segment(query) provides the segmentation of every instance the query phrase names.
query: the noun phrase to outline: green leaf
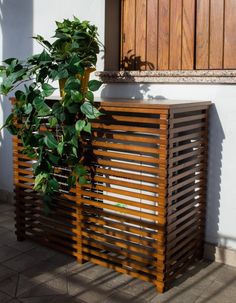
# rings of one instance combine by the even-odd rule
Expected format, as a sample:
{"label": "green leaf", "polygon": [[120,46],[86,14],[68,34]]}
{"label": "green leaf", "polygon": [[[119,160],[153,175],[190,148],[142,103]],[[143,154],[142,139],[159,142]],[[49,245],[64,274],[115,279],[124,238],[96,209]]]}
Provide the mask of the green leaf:
{"label": "green leaf", "polygon": [[69,113],[74,114],[78,113],[80,108],[79,104],[77,103],[73,103],[75,104],[72,104],[68,106],[67,107],[67,108],[69,112]]}
{"label": "green leaf", "polygon": [[76,177],[72,175],[73,176],[69,176],[67,180],[68,185],[71,187],[75,186],[76,182]]}
{"label": "green leaf", "polygon": [[81,102],[83,99],[83,94],[81,92],[72,90],[70,93],[71,95],[71,99],[76,102]]}
{"label": "green leaf", "polygon": [[79,178],[79,184],[84,185],[82,184],[87,184],[88,182],[86,178],[87,177],[82,176],[80,177]]}
{"label": "green leaf", "polygon": [[53,177],[54,178],[51,178],[48,182],[48,187],[49,187],[51,191],[58,191],[59,188],[59,184],[57,180]]}
{"label": "green leaf", "polygon": [[49,160],[54,164],[57,165],[60,159],[58,156],[54,155],[50,152],[49,151],[48,156]]}
{"label": "green leaf", "polygon": [[91,91],[87,91],[86,96],[87,99],[91,102],[95,101],[94,100],[94,95]]}
{"label": "green leaf", "polygon": [[93,91],[97,91],[101,86],[103,83],[101,81],[95,80],[90,80],[88,84],[88,86],[89,90]]}
{"label": "green leaf", "polygon": [[85,167],[81,164],[77,164],[74,169],[73,171],[76,175],[76,176],[80,177],[81,176],[87,175],[87,171]]}
{"label": "green leaf", "polygon": [[101,115],[101,113],[89,102],[84,102],[81,106],[80,108],[82,113],[85,114],[88,119],[95,119]]}
{"label": "green leaf", "polygon": [[57,89],[55,88],[49,84],[48,83],[44,83],[42,86],[44,96],[47,97],[53,94],[53,92]]}
{"label": "green leaf", "polygon": [[90,133],[91,135],[91,130],[92,126],[90,122],[86,122],[88,123],[84,126],[83,130],[86,132]]}
{"label": "green leaf", "polygon": [[52,62],[52,60],[50,56],[46,51],[47,50],[43,50],[43,52],[39,55],[38,59],[40,64],[44,64]]}
{"label": "green leaf", "polygon": [[15,98],[19,101],[24,101],[26,99],[26,95],[24,94],[25,93],[19,90],[18,89],[15,93]]}
{"label": "green leaf", "polygon": [[72,150],[73,154],[77,157],[78,156],[77,149],[74,145],[72,148]]}
{"label": "green leaf", "polygon": [[56,125],[57,127],[58,121],[56,117],[50,117],[49,120],[49,124],[51,128],[55,127]]}
{"label": "green leaf", "polygon": [[49,174],[45,173],[40,173],[35,177],[35,181],[34,190],[41,190],[43,185],[47,180],[49,176]]}
{"label": "green leaf", "polygon": [[66,93],[70,93],[71,90],[75,90],[79,91],[80,89],[80,80],[78,79],[73,78],[69,78],[66,82],[65,84],[65,88],[64,89]]}
{"label": "green leaf", "polygon": [[60,156],[62,156],[64,149],[65,142],[64,144],[64,142],[60,142],[57,147],[57,151]]}
{"label": "green leaf", "polygon": [[29,103],[24,105],[23,106],[23,110],[26,115],[28,115],[32,112],[33,108],[31,104]]}
{"label": "green leaf", "polygon": [[58,145],[58,143],[53,134],[49,132],[46,132],[46,136],[44,138],[44,143],[46,144],[48,148],[52,149],[56,149]]}
{"label": "green leaf", "polygon": [[75,125],[75,128],[78,133],[80,133],[83,129],[86,123],[84,120],[78,120]]}
{"label": "green leaf", "polygon": [[7,65],[11,65],[14,61],[15,63],[15,65],[18,61],[18,59],[14,58],[9,58],[3,61],[3,62],[7,64]]}
{"label": "green leaf", "polygon": [[42,96],[38,96],[34,98],[33,103],[33,104],[35,108],[38,113],[38,116],[46,116],[50,114],[51,113],[51,109],[45,102],[43,97]]}

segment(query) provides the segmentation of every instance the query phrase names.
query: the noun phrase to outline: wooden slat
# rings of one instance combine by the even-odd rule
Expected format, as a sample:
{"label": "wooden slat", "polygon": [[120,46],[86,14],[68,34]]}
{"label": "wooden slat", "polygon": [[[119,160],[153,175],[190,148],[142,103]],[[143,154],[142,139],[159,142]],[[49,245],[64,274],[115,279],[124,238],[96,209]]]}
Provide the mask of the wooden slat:
{"label": "wooden slat", "polygon": [[169,0],[159,0],[159,14],[158,18],[159,22],[158,29],[158,69],[161,70],[168,70],[169,68],[169,39],[170,41],[169,33],[170,29],[169,18],[170,13],[169,12],[170,9]]}
{"label": "wooden slat", "polygon": [[147,70],[155,70],[157,69],[157,65],[158,51],[157,53],[158,45],[158,0],[147,0],[147,54],[146,58],[147,64]]}
{"label": "wooden slat", "polygon": [[183,6],[182,11],[183,9],[182,15],[183,13],[182,20],[182,69],[185,70],[193,70],[194,68],[194,57],[195,53],[194,49],[195,37],[195,0],[183,0]]}
{"label": "wooden slat", "polygon": [[209,68],[212,69],[222,69],[223,67],[223,63],[224,33],[224,0],[209,0],[211,1],[210,6],[210,33],[209,37],[210,41],[209,40],[210,45],[209,62]]}
{"label": "wooden slat", "polygon": [[225,22],[225,26],[224,47],[224,68],[227,69],[235,69],[236,67],[236,37],[235,33],[236,23],[236,1],[234,0],[225,0],[225,16],[224,14]]}
{"label": "wooden slat", "polygon": [[170,3],[170,45],[169,52],[170,50],[169,57],[169,69],[172,70],[180,70],[182,66],[182,0],[171,0]]}
{"label": "wooden slat", "polygon": [[136,0],[136,24],[135,29],[136,33],[135,34],[136,37],[135,42],[135,50],[136,48],[135,55],[135,69],[138,70],[146,70],[146,46],[147,42],[146,39],[146,35],[147,27],[146,29],[147,11],[147,1],[149,0]]}
{"label": "wooden slat", "polygon": [[122,44],[121,42],[122,47],[121,54],[122,52],[121,64],[125,69],[130,70],[134,70],[135,66],[135,44],[136,38],[134,34],[136,32],[135,25],[136,19],[135,12],[135,8],[136,0],[122,0],[123,7],[122,30]]}
{"label": "wooden slat", "polygon": [[209,67],[209,22],[210,4],[209,0],[197,0],[197,18],[196,39],[196,69],[208,69]]}
{"label": "wooden slat", "polygon": [[[132,206],[138,208],[143,209],[142,212],[144,212],[144,210],[150,210],[154,212],[158,212],[160,216],[164,212],[162,207],[155,206],[155,205],[138,202],[133,201],[116,197],[109,195],[104,194],[99,194],[94,192],[88,191],[84,191],[82,190],[81,192],[83,196],[86,196],[95,198],[108,201],[117,203],[121,203],[125,205],[125,207]],[[104,204],[104,208],[106,208],[106,204]]]}

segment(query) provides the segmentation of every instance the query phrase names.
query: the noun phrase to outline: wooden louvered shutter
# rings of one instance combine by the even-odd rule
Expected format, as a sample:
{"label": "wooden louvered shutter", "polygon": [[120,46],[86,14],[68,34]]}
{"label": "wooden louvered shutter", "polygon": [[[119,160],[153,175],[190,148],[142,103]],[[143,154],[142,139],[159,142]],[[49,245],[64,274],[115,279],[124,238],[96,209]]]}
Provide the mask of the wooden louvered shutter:
{"label": "wooden louvered shutter", "polygon": [[195,0],[122,0],[122,42],[121,59],[123,68],[130,70],[170,70],[193,69],[194,65],[194,35],[195,13]]}
{"label": "wooden louvered shutter", "polygon": [[236,0],[197,0],[197,16],[196,39],[196,69],[236,69]]}
{"label": "wooden louvered shutter", "polygon": [[188,70],[201,69],[205,70],[212,69],[236,69],[236,0],[122,0],[122,17],[121,21],[122,27],[121,68],[128,70]]}

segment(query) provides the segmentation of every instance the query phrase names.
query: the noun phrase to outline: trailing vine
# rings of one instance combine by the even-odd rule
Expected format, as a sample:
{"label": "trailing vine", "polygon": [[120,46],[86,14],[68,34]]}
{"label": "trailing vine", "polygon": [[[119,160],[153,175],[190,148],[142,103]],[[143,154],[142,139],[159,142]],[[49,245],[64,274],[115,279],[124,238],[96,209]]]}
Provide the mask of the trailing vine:
{"label": "trailing vine", "polygon": [[[55,41],[51,43],[39,35],[34,37],[43,47],[43,51],[39,54],[33,55],[23,62],[15,58],[10,58],[4,61],[5,65],[1,67],[1,74],[3,78],[0,89],[1,94],[6,95],[13,90],[15,98],[12,111],[6,120],[4,125],[12,135],[16,135],[21,141],[23,145],[22,153],[35,160],[33,166],[35,181],[34,189],[42,193],[45,205],[49,205],[52,197],[55,193],[60,191],[60,184],[55,176],[56,171],[61,167],[67,167],[69,172],[67,181],[69,189],[77,183],[83,184],[87,182],[86,155],[82,137],[83,133],[91,134],[91,121],[99,117],[101,113],[93,104],[95,91],[100,88],[101,82],[94,80],[89,81],[87,88],[83,87],[82,79],[88,69],[95,67],[100,44],[96,27],[87,21],[82,22],[75,17],[72,21],[67,19],[62,22],[56,22],[57,26],[54,37]],[[63,97],[52,102],[49,97],[54,93],[55,89],[52,82],[59,79],[65,83]]]}

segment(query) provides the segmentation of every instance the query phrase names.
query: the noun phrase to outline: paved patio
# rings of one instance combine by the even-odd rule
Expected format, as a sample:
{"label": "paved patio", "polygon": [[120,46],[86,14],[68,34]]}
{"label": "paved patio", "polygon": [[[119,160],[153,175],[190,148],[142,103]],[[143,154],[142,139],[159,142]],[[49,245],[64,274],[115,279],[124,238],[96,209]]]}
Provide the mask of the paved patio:
{"label": "paved patio", "polygon": [[205,261],[198,262],[196,265],[189,268],[172,289],[162,295],[156,293],[155,289],[151,284],[123,275],[117,273],[112,270],[107,269],[88,263],[80,265],[72,258],[43,247],[29,241],[21,242],[16,241],[14,233],[14,209],[12,205],[0,203],[0,303],[77,303],[162,303],[166,302],[171,303],[236,303],[236,268],[231,267],[217,263]]}

